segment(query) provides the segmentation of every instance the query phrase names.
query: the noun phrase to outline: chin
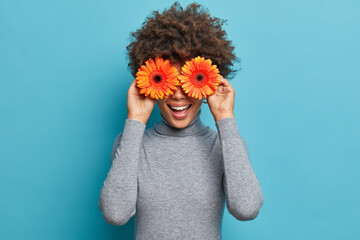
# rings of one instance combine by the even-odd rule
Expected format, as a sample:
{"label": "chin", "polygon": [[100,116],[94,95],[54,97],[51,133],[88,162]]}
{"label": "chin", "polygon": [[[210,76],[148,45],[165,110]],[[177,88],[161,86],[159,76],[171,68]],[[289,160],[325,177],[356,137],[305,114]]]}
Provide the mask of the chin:
{"label": "chin", "polygon": [[173,127],[178,128],[184,128],[190,124],[192,120],[193,119],[189,120],[186,119],[182,120],[175,120],[173,118],[171,122],[170,122]]}

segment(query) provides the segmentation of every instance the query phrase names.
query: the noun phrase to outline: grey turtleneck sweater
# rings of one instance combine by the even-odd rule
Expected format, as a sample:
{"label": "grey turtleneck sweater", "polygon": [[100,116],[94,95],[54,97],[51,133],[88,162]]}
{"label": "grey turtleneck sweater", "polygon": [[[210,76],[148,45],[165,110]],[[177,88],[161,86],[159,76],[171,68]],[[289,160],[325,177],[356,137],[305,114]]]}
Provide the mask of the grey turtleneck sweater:
{"label": "grey turtleneck sweater", "polygon": [[100,193],[98,204],[104,218],[109,224],[118,225],[124,225],[135,213],[135,240],[183,239],[216,240],[222,239],[221,231],[225,200],[228,211],[237,219],[241,221],[251,220],[256,218],[263,204],[263,197],[261,188],[250,162],[246,143],[239,133],[235,118],[223,118],[215,123],[217,131],[203,124],[200,118],[201,108],[189,126],[180,129],[174,127],[161,115],[161,121],[151,128],[145,129],[146,125],[139,121],[132,119],[126,119],[123,132],[115,138],[111,158],[111,166]]}

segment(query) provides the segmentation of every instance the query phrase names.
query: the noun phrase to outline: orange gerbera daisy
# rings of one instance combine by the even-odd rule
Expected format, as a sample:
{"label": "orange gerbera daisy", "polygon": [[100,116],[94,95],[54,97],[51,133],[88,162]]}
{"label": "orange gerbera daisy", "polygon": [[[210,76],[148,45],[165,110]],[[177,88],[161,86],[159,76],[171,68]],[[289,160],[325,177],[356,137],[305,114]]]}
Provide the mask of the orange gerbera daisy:
{"label": "orange gerbera daisy", "polygon": [[198,56],[198,57],[191,59],[191,61],[186,61],[185,65],[181,69],[182,75],[179,75],[178,78],[180,80],[180,84],[186,93],[191,97],[197,98],[201,101],[202,97],[206,98],[211,95],[214,94],[218,87],[217,86],[221,83],[218,79],[220,76],[219,71],[216,65],[212,65],[212,61],[210,59],[206,59],[206,60],[202,57]]}
{"label": "orange gerbera daisy", "polygon": [[155,61],[151,58],[142,65],[138,70],[136,74],[137,85],[140,89],[140,93],[146,96],[150,95],[151,98],[162,99],[163,97],[167,98],[169,94],[173,94],[172,90],[176,90],[179,82],[177,78],[178,77],[178,73],[177,69],[170,64],[169,60],[164,60],[156,56]]}

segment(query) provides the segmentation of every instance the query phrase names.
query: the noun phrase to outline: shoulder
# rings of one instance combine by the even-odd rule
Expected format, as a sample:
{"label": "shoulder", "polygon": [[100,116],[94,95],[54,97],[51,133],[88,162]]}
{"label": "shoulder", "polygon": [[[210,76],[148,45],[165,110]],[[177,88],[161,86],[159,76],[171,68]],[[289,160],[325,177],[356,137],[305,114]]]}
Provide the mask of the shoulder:
{"label": "shoulder", "polygon": [[150,127],[150,128],[145,129],[143,138],[143,142],[145,140],[156,136],[156,132],[154,127]]}
{"label": "shoulder", "polygon": [[204,135],[207,137],[213,138],[214,139],[218,137],[218,133],[217,130],[215,130],[209,126],[208,127],[207,125],[206,130]]}
{"label": "shoulder", "polygon": [[202,132],[202,133],[196,136],[197,140],[198,141],[199,141],[204,145],[206,145],[212,149],[218,147],[216,146],[220,146],[219,141],[219,136],[217,130],[215,130],[209,126],[206,126]]}

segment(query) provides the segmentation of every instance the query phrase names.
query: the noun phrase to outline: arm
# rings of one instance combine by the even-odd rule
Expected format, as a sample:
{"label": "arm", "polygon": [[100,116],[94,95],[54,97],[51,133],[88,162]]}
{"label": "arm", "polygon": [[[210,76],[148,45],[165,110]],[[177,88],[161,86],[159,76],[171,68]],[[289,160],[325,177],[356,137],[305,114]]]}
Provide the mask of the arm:
{"label": "arm", "polygon": [[220,144],[223,158],[224,168],[223,183],[226,199],[226,204],[229,211],[235,218],[241,221],[252,220],[257,217],[258,214],[263,203],[263,197],[260,185],[250,163],[246,143],[239,133],[235,118],[229,118],[224,118],[216,122],[216,126],[218,130]]}
{"label": "arm", "polygon": [[114,142],[111,158],[111,167],[101,190],[98,204],[104,218],[109,224],[118,225],[123,225],[136,213],[136,206],[138,183],[137,179],[139,156],[142,143],[142,138],[146,125],[139,121],[132,119],[126,119],[123,132],[118,135]]}

